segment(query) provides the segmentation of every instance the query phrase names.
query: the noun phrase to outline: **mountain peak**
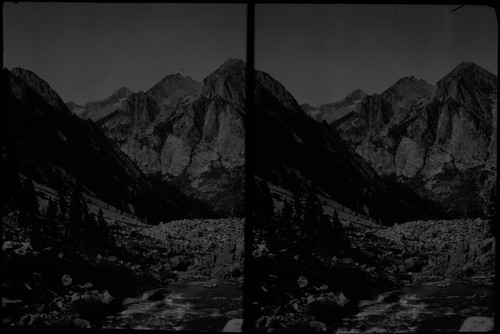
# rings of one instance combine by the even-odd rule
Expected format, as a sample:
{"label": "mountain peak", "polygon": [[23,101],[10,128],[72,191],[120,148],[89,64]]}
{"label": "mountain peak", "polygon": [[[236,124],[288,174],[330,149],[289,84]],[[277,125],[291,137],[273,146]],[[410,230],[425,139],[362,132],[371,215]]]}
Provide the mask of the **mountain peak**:
{"label": "mountain peak", "polygon": [[423,80],[419,80],[412,75],[409,76],[406,76],[398,80],[392,87],[397,86],[412,85],[417,84],[422,81],[426,82]]}
{"label": "mountain peak", "polygon": [[192,79],[191,77],[182,75],[182,74],[178,72],[174,74],[170,74],[166,76],[145,93],[161,104],[176,104],[187,96],[195,94],[198,90],[200,86],[199,82]]}
{"label": "mountain peak", "polygon": [[228,100],[236,99],[238,95],[241,101],[245,95],[245,93],[246,63],[239,59],[229,59],[212,73],[206,77],[203,81],[202,95],[209,96],[218,95]]}
{"label": "mountain peak", "polygon": [[174,73],[169,74],[162,79],[158,84],[172,83],[176,83],[182,81],[196,81],[191,78],[192,77],[182,75],[182,74],[178,72],[174,74]]}
{"label": "mountain peak", "polygon": [[480,66],[472,62],[468,61],[463,61],[465,62],[462,62],[449,73],[445,78],[449,76],[454,77],[464,76],[469,75],[478,75],[494,76],[494,75]]}
{"label": "mountain peak", "polygon": [[123,87],[119,89],[112,93],[111,97],[121,98],[125,98],[128,97],[133,94],[133,91],[126,87]]}
{"label": "mountain peak", "polygon": [[[491,73],[473,62],[462,62],[437,83],[437,88],[436,95],[438,99],[445,100],[449,98],[452,98],[457,101],[465,101],[463,102],[477,101],[485,99],[492,93],[496,94],[497,88],[497,76]],[[478,96],[484,97],[478,100]]]}
{"label": "mountain peak", "polygon": [[224,62],[221,66],[221,68],[223,67],[240,66],[245,66],[246,63],[242,60],[237,58],[230,58]]}
{"label": "mountain peak", "polygon": [[422,98],[431,94],[434,92],[434,86],[426,82],[425,80],[416,78],[412,75],[406,76],[400,79],[381,94],[380,93],[381,97],[385,99],[394,105],[402,106],[407,105],[418,99]]}
{"label": "mountain peak", "polygon": [[357,89],[347,95],[344,99],[344,100],[349,101],[354,101],[363,99],[366,95],[367,97],[367,93],[360,89]]}
{"label": "mountain peak", "polygon": [[46,100],[46,102],[58,110],[68,112],[67,108],[63,101],[57,93],[53,90],[49,84],[33,72],[29,70],[22,68],[18,67],[14,67],[11,71],[12,74],[20,78],[32,89]]}
{"label": "mountain peak", "polygon": [[226,61],[210,75],[208,76],[216,75],[214,76],[219,76],[222,74],[226,74],[231,73],[235,74],[240,73],[245,73],[246,63],[240,59],[235,59],[231,58]]}

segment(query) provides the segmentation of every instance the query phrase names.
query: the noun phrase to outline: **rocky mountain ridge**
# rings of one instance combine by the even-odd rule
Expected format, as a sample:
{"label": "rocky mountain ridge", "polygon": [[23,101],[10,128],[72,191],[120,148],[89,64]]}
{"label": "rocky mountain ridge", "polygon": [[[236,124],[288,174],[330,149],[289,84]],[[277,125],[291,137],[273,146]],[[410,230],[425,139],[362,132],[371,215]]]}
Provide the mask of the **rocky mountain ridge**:
{"label": "rocky mountain ridge", "polygon": [[375,220],[388,224],[395,221],[408,219],[410,215],[426,214],[417,208],[422,202],[408,189],[398,188],[394,185],[385,183],[365,161],[359,156],[326,123],[318,123],[306,115],[291,94],[279,83],[267,74],[256,70],[256,91],[255,95],[256,111],[256,123],[260,129],[255,144],[255,173],[259,180],[265,180],[271,185],[305,197],[313,184],[318,195],[330,199],[354,211],[371,217]]}
{"label": "rocky mountain ridge", "polygon": [[133,93],[129,88],[123,87],[112,93],[109,97],[96,101],[91,102],[87,102],[83,107],[73,102],[66,103],[66,106],[74,113],[81,118],[85,120],[90,119],[95,122],[104,117],[105,117],[121,107],[122,102],[135,93]]}
{"label": "rocky mountain ridge", "polygon": [[18,68],[11,72],[5,69],[3,73],[4,84],[5,110],[6,131],[2,157],[6,167],[6,178],[9,178],[8,187],[13,187],[5,193],[11,197],[18,191],[15,180],[21,177],[26,177],[54,189],[68,191],[74,189],[78,189],[109,204],[131,213],[150,216],[166,210],[173,214],[172,219],[182,214],[190,216],[174,197],[184,197],[174,186],[169,189],[168,195],[155,187],[139,168],[92,122],[83,121],[69,111],[55,91],[43,80],[30,71]]}
{"label": "rocky mountain ridge", "polygon": [[367,96],[358,105],[355,111],[336,121],[331,125],[381,176],[391,178],[409,186],[421,195],[432,199],[445,206],[450,214],[464,216],[487,215],[495,189],[496,169],[496,143],[497,77],[473,63],[462,63],[438,82],[435,89],[423,81],[412,78],[404,78],[380,95]]}
{"label": "rocky mountain ridge", "polygon": [[205,79],[201,85],[188,77],[184,77],[179,74],[168,76],[146,93],[140,92],[129,97],[122,105],[121,109],[100,120],[99,123],[108,137],[112,138],[129,157],[148,175],[158,175],[163,179],[173,182],[188,194],[199,197],[226,214],[241,214],[243,209],[243,192],[242,188],[244,163],[244,128],[243,121],[245,113],[245,64],[240,60],[230,59]]}
{"label": "rocky mountain ridge", "polygon": [[301,106],[304,111],[314,119],[319,122],[325,121],[329,124],[338,119],[353,111],[356,106],[363,98],[367,96],[365,92],[359,89],[357,89],[350,93],[344,98],[336,102],[329,103],[320,105],[319,108],[314,107],[307,104],[302,104]]}

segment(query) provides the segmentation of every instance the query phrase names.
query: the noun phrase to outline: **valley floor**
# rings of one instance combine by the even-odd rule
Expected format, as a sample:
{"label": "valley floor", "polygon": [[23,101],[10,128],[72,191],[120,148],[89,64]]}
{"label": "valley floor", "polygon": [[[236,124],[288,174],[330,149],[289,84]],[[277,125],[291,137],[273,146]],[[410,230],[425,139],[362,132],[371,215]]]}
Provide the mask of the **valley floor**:
{"label": "valley floor", "polygon": [[[55,239],[53,246],[35,250],[25,230],[17,225],[14,215],[3,215],[2,298],[2,310],[3,326],[111,328],[149,328],[175,330],[203,330],[220,331],[229,319],[242,318],[243,246],[243,219],[183,220],[165,223],[155,226],[125,223],[119,220],[108,222],[114,241],[109,245],[91,249],[68,249],[61,251]],[[192,321],[196,318],[203,319],[202,324]]]}
{"label": "valley floor", "polygon": [[458,331],[467,317],[487,317],[492,323],[493,313],[495,240],[488,221],[479,219],[410,222],[387,228],[375,228],[358,225],[343,225],[346,246],[342,251],[332,252],[327,249],[312,248],[309,253],[292,251],[293,247],[274,248],[268,238],[256,232],[254,249],[255,266],[263,269],[256,279],[255,296],[256,331],[274,331],[311,332],[323,330],[345,332],[381,332]]}

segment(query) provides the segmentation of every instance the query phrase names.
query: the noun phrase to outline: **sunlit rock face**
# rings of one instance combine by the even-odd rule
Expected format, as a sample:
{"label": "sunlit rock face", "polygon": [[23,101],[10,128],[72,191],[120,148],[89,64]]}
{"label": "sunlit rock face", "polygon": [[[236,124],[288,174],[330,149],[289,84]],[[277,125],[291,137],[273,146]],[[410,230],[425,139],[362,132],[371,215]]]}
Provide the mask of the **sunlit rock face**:
{"label": "sunlit rock face", "polygon": [[244,126],[245,108],[245,62],[230,59],[200,83],[179,74],[169,75],[145,93],[141,92],[132,95],[122,103],[120,110],[99,121],[108,136],[118,142],[121,148],[148,175],[160,175],[164,179],[172,181],[187,193],[208,201],[215,209],[228,214],[241,214],[243,210],[245,130]]}
{"label": "sunlit rock face", "polygon": [[134,93],[129,88],[123,87],[112,93],[109,97],[104,99],[96,101],[86,103],[82,106],[70,101],[66,105],[70,111],[71,111],[76,115],[85,120],[89,119],[95,122],[105,117],[119,109],[124,101]]}
{"label": "sunlit rock face", "polygon": [[471,216],[488,214],[495,191],[496,167],[497,77],[473,63],[462,63],[437,83],[435,89],[423,81],[412,77],[402,79],[379,96],[375,95],[364,98],[357,106],[356,110],[332,124],[342,138],[349,142],[364,159],[369,162],[379,175],[393,178],[410,186],[419,193],[435,200],[444,205],[451,214]]}

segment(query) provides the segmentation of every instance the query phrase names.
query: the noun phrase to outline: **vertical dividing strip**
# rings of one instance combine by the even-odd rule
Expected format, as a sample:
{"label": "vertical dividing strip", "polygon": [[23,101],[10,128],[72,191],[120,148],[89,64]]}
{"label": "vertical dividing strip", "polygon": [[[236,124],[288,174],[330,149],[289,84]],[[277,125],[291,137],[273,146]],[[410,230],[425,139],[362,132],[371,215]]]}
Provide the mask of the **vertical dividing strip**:
{"label": "vertical dividing strip", "polygon": [[254,90],[255,86],[254,69],[254,44],[255,12],[255,6],[251,1],[247,5],[247,28],[246,91],[245,136],[245,249],[244,268],[243,311],[243,332],[248,333],[254,332],[255,326],[255,311],[253,308],[252,299],[255,283],[252,276],[255,273],[252,259],[253,233],[252,229],[253,223],[253,212],[255,199],[254,178],[254,168],[255,164],[254,157],[255,118],[254,103]]}

